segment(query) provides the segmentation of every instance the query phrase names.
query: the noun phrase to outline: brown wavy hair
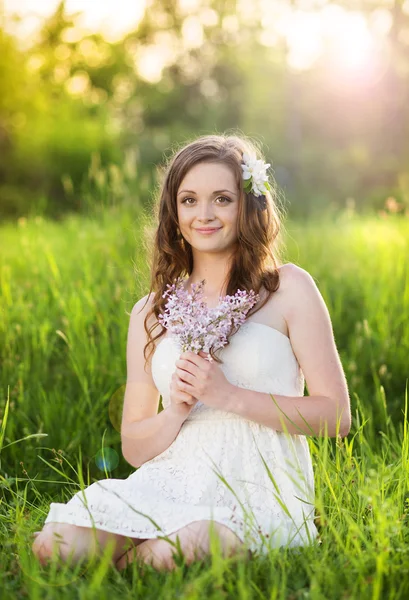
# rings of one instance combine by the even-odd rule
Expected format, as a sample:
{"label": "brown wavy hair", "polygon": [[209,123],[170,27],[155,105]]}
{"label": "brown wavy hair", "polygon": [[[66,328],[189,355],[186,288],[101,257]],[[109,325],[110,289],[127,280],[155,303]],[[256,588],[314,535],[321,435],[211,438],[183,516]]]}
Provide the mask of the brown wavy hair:
{"label": "brown wavy hair", "polygon": [[[259,293],[263,285],[267,293],[263,301],[261,293],[259,300],[248,313],[247,317],[262,308],[271,296],[279,287],[279,266],[281,266],[282,226],[280,215],[284,210],[279,203],[281,199],[273,176],[268,172],[271,191],[265,193],[266,207],[261,211],[259,199],[244,191],[241,165],[244,151],[264,160],[256,142],[241,134],[212,134],[202,136],[187,143],[173,153],[162,168],[161,181],[153,207],[154,229],[150,231],[150,240],[145,240],[148,259],[150,263],[151,280],[147,303],[151,298],[151,306],[145,317],[144,326],[148,339],[144,349],[145,366],[156,346],[155,342],[167,332],[157,320],[159,314],[164,310],[168,298],[162,298],[168,284],[172,284],[179,277],[191,276],[193,268],[193,256],[191,246],[182,236],[178,228],[176,196],[181,183],[189,170],[198,163],[205,162],[222,163],[230,168],[234,174],[239,192],[238,227],[238,249],[231,263],[226,291],[227,295],[234,295],[238,289]],[[148,330],[148,322],[153,314],[157,319]],[[211,351],[211,355],[218,364],[224,362]],[[161,330],[154,338],[152,333],[158,326]],[[227,339],[227,346],[232,334],[236,332],[231,330]]]}

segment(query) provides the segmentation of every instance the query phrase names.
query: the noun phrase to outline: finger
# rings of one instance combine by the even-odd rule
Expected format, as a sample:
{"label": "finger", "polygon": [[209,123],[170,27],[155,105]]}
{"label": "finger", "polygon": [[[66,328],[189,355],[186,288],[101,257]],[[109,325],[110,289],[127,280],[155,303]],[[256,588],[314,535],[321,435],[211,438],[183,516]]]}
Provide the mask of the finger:
{"label": "finger", "polygon": [[181,370],[181,371],[189,373],[197,377],[200,373],[200,368],[194,363],[186,359],[178,359],[175,364],[176,370]]}
{"label": "finger", "polygon": [[193,352],[185,352],[180,355],[179,360],[185,361],[190,364],[189,365],[189,369],[191,365],[192,366],[199,367],[200,364],[203,359],[195,353]]}
{"label": "finger", "polygon": [[[204,367],[207,368],[208,366],[208,360],[199,354],[198,354],[191,352],[185,352],[180,355],[179,360],[185,360],[189,362],[193,365],[199,370]],[[205,354],[202,352],[201,350],[202,354]]]}
{"label": "finger", "polygon": [[188,394],[191,394],[193,397],[192,391],[193,393],[194,388],[190,383],[183,381],[180,378],[176,383],[178,390],[179,390]]}
{"label": "finger", "polygon": [[193,397],[189,394],[181,394],[173,401],[176,402],[177,404],[190,403]]}
{"label": "finger", "polygon": [[178,403],[186,402],[187,401],[192,399],[193,397],[191,394],[181,391],[175,388],[174,391],[171,391],[172,401]]}
{"label": "finger", "polygon": [[195,396],[190,396],[190,400],[187,402],[191,405],[194,404],[198,401],[197,398],[193,397]]}
{"label": "finger", "polygon": [[191,383],[192,384],[196,378],[193,374],[183,370],[184,369],[176,368],[176,373],[180,380],[181,380],[187,383]]}

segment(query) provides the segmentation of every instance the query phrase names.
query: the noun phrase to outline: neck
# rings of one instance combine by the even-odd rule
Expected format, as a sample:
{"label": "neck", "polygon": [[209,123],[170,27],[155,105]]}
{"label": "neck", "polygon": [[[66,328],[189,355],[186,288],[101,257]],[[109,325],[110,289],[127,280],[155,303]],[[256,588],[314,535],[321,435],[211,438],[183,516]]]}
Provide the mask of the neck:
{"label": "neck", "polygon": [[204,279],[206,280],[204,287],[204,294],[211,296],[218,296],[224,294],[224,289],[227,284],[227,280],[230,268],[230,261],[213,254],[214,255],[200,256],[200,261],[194,261],[193,271],[188,278],[187,283],[189,287],[194,283],[198,283]]}
{"label": "neck", "polygon": [[224,290],[227,286],[227,282],[231,266],[232,260],[236,247],[230,247],[228,251],[215,253],[197,252],[193,249],[193,270],[187,280],[187,285],[189,290],[192,283],[200,283],[204,278],[206,281],[203,288],[203,293],[209,297],[216,297],[224,295]]}

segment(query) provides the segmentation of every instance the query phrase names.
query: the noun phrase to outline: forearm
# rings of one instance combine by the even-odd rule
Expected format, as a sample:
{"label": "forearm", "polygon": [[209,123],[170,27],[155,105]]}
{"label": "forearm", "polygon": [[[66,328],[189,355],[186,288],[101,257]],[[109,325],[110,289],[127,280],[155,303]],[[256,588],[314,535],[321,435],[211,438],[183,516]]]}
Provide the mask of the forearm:
{"label": "forearm", "polygon": [[[331,399],[325,396],[286,396],[257,392],[232,385],[228,389],[225,399],[226,410],[237,414],[243,417],[281,432],[286,431],[291,434],[318,436],[323,436],[327,426],[327,436],[332,437],[340,435],[344,438],[350,431],[350,417],[349,410],[344,409]],[[337,419],[339,423],[337,432]]]}
{"label": "forearm", "polygon": [[132,423],[127,424],[126,428],[121,431],[122,450],[123,455],[126,461],[136,468],[163,452],[170,446],[177,436],[184,421],[187,416],[178,414],[173,411],[171,405],[153,417]]}

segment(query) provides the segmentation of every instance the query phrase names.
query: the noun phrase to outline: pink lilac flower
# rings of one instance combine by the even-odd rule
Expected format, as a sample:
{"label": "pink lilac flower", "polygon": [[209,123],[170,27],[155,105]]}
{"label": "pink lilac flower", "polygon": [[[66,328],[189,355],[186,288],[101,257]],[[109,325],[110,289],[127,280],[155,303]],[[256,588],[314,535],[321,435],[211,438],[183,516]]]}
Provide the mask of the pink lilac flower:
{"label": "pink lilac flower", "polygon": [[[192,294],[183,288],[183,278],[179,277],[172,285],[168,284],[163,297],[169,297],[164,310],[158,316],[159,323],[168,330],[172,338],[176,339],[181,348],[181,352],[191,351],[195,353],[203,352],[208,353],[212,347],[214,351],[227,344],[227,337],[231,330],[232,324],[236,327],[244,323],[247,313],[258,300],[260,296],[253,291],[239,290],[233,295],[220,296],[220,301],[217,307],[209,309],[202,299],[204,280],[197,284],[192,284]],[[210,355],[206,359],[212,360]]]}

